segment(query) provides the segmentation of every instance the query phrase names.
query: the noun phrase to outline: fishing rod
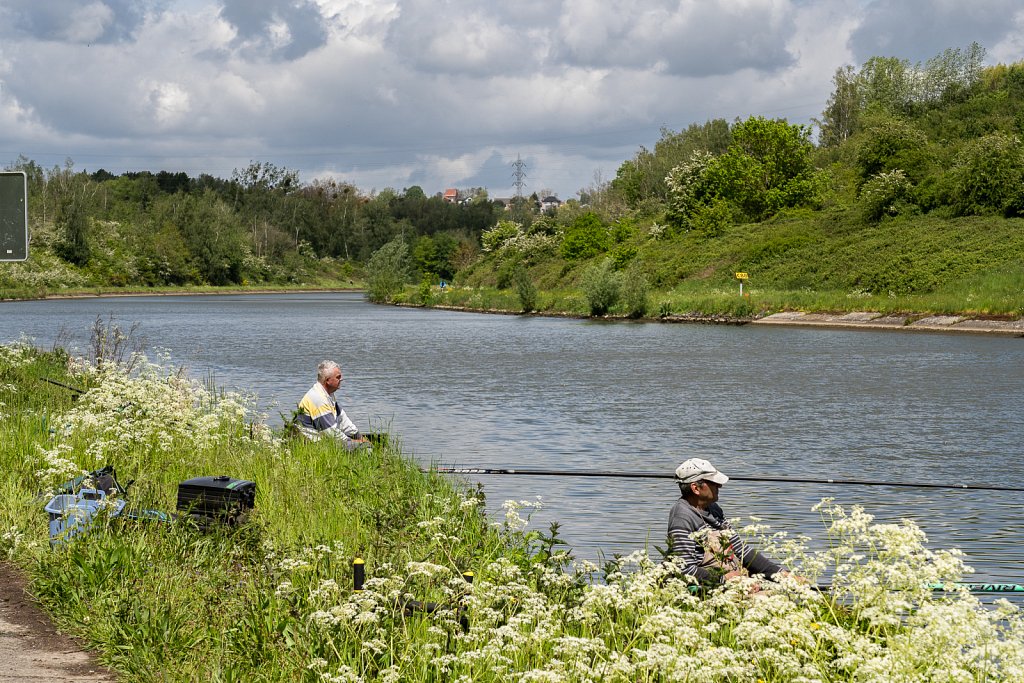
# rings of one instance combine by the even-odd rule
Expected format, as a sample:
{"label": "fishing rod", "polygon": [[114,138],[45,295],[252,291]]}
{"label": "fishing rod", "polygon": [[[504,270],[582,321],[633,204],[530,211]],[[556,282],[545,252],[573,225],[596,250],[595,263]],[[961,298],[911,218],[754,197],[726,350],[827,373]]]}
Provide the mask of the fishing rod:
{"label": "fishing rod", "polygon": [[[846,485],[877,486],[946,489],[1024,492],[1024,487],[998,486],[992,485],[953,484],[878,481],[877,480],[789,478],[783,477],[750,477],[729,475],[729,480],[735,481],[807,484]],[[676,479],[675,474],[646,472],[576,471],[533,469],[448,467],[442,466],[423,471],[444,474],[483,475],[519,475],[581,477],[596,477],[642,479]]]}
{"label": "fishing rod", "polygon": [[944,583],[930,584],[929,588],[934,591],[944,591],[949,592],[963,588],[972,593],[1024,593],[1024,585],[1016,584],[955,582],[957,583]]}
{"label": "fishing rod", "polygon": [[66,384],[46,377],[41,377],[40,379],[45,382],[68,390],[73,392],[77,396],[87,392],[83,389]]}
{"label": "fishing rod", "polygon": [[[941,592],[950,593],[962,590],[971,593],[991,594],[1014,593],[1024,593],[1024,584],[991,583],[946,582],[948,583],[932,583],[927,586],[933,592]],[[817,592],[825,593],[834,592],[838,588],[831,584],[819,584],[813,587]],[[838,587],[841,591],[843,587]]]}

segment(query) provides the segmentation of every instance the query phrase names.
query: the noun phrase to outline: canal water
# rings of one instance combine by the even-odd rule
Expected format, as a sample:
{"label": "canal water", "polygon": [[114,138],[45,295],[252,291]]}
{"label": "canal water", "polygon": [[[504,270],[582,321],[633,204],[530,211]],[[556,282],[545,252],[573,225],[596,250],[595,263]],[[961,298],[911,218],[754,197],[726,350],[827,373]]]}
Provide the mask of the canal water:
{"label": "canal water", "polygon": [[[256,392],[270,422],[278,425],[314,380],[316,363],[325,357],[338,360],[346,377],[338,396],[361,429],[393,431],[418,461],[460,467],[671,473],[680,460],[707,457],[726,473],[738,476],[1024,486],[1024,339],[968,335],[741,326],[606,322],[553,318],[490,315],[369,305],[359,293],[302,293],[272,295],[123,297],[0,303],[0,343],[28,336],[44,349],[56,343],[86,349],[89,328],[98,315],[127,327],[137,322],[151,350],[162,349],[197,377],[213,377],[219,386]],[[1021,493],[735,481],[723,488],[720,501],[729,517],[759,517],[775,530],[806,534],[824,544],[823,523],[811,507],[826,495],[848,508],[860,504],[881,523],[911,518],[925,531],[933,548],[961,547],[980,581],[1024,583],[1024,510]],[[668,512],[679,492],[672,480],[473,475],[468,480],[482,483],[495,517],[504,499],[543,501],[530,524],[544,531],[554,519],[577,556],[595,561],[644,547],[663,546]]]}

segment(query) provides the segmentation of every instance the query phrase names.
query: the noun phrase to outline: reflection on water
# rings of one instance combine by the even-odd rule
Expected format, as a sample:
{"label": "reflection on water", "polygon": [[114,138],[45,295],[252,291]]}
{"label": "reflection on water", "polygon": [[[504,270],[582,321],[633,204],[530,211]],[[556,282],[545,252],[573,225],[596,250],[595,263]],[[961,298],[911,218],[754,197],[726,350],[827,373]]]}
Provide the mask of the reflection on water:
{"label": "reflection on water", "polygon": [[[1024,375],[1024,341],[1013,338],[882,332],[659,324],[617,324],[550,318],[502,316],[371,306],[358,294],[265,295],[57,300],[0,304],[0,342],[16,339],[25,332],[47,347],[62,329],[77,333],[78,346],[85,348],[89,323],[111,313],[126,325],[137,320],[152,346],[163,347],[198,376],[213,375],[220,385],[256,391],[272,422],[288,412],[314,379],[315,363],[326,357],[338,359],[346,375],[341,398],[357,425],[392,428],[421,462],[463,466],[671,472],[681,459],[700,455],[735,475],[1009,485],[1024,485],[1024,468],[1017,454],[1024,434],[1020,413]],[[733,482],[722,490],[722,503],[730,517],[758,516],[775,529],[823,538],[821,520],[809,509],[825,495],[845,506],[862,505],[880,521],[915,520],[936,547],[960,546],[982,581],[1016,581],[1022,557],[1019,493],[771,483]],[[679,492],[670,480],[584,479],[567,477],[481,476],[493,511],[506,499],[542,499],[547,506],[532,517],[539,529],[555,518],[578,555],[589,559],[663,545],[668,511]]]}

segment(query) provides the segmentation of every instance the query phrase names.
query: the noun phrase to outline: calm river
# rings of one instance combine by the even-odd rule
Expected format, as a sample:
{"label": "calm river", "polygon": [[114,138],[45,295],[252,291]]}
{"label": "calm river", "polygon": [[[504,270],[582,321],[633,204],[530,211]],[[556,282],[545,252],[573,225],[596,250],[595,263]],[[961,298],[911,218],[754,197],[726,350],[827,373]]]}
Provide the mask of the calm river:
{"label": "calm river", "polygon": [[[261,406],[277,424],[314,380],[316,362],[326,357],[338,359],[347,378],[339,395],[350,415],[363,429],[391,429],[418,460],[456,466],[671,472],[685,457],[705,456],[731,475],[1024,486],[1021,446],[1024,441],[1024,339],[947,334],[822,330],[771,327],[604,323],[579,320],[473,314],[369,305],[358,292],[272,295],[100,298],[0,303],[0,343],[27,335],[46,349],[59,337],[84,350],[95,317],[112,315],[124,328],[137,321],[151,349],[165,349],[197,377],[213,376],[219,386],[257,391]],[[821,521],[809,508],[825,495],[848,507],[859,503],[879,521],[916,520],[936,548],[963,548],[977,580],[1024,583],[1024,507],[1019,493],[734,482],[723,489],[721,503],[730,517],[758,516],[773,528],[823,539]],[[492,512],[506,499],[543,500],[544,508],[533,515],[532,527],[545,530],[556,519],[577,556],[594,560],[664,543],[666,516],[679,491],[671,480],[480,475]]]}

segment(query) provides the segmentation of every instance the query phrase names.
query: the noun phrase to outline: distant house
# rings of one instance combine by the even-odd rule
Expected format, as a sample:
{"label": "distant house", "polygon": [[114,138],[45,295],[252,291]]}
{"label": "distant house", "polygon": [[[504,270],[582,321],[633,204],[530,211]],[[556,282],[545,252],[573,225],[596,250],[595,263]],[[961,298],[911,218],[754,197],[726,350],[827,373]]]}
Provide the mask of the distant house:
{"label": "distant house", "polygon": [[546,212],[550,210],[556,210],[563,202],[554,196],[547,196],[540,201],[540,208],[541,212]]}
{"label": "distant house", "polygon": [[459,194],[457,189],[453,188],[448,188],[450,189],[446,189],[442,197],[443,200],[450,203],[457,203],[459,198]]}

